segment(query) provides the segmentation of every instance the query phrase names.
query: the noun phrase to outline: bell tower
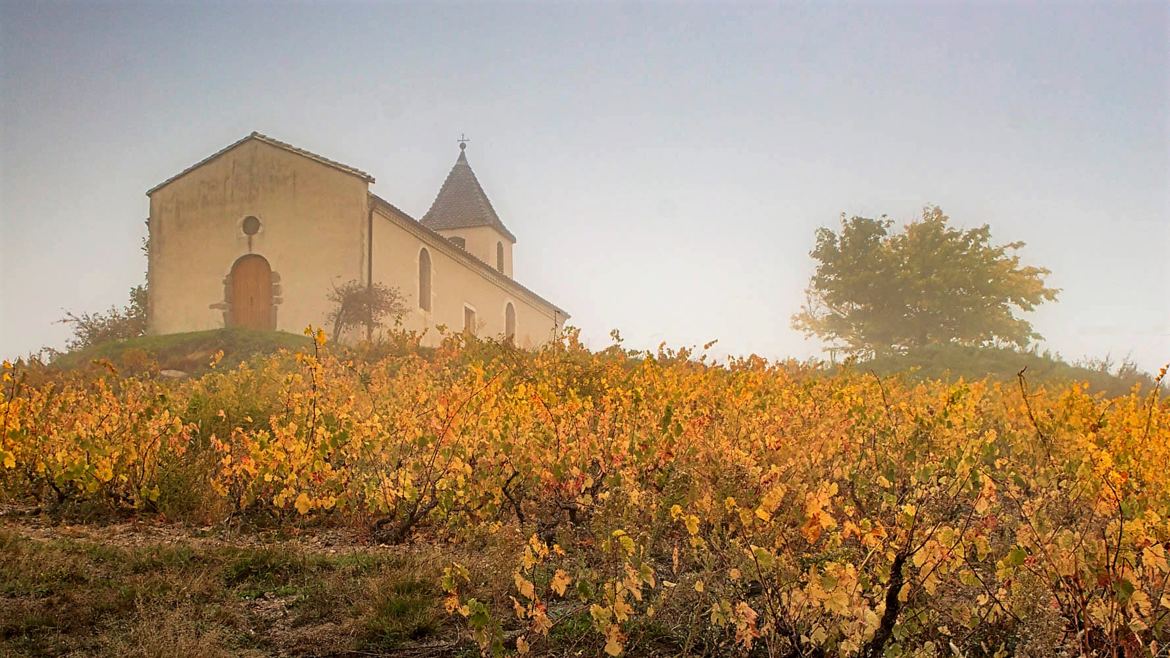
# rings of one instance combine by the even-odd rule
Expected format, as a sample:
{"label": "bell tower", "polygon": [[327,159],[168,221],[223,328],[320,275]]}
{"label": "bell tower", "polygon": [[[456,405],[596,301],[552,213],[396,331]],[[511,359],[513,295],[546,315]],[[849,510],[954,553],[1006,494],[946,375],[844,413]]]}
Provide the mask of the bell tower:
{"label": "bell tower", "polygon": [[459,142],[459,155],[430,208],[422,218],[421,223],[442,235],[474,256],[508,277],[512,276],[512,253],[516,238],[501,221],[470,166],[466,154],[468,139],[461,136]]}

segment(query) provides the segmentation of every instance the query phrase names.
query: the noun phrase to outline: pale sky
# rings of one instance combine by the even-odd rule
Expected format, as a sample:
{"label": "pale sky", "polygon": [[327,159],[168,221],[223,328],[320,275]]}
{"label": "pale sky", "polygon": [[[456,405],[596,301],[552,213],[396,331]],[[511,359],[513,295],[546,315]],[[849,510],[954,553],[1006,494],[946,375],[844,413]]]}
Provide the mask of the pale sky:
{"label": "pale sky", "polygon": [[0,357],[64,344],[63,310],[96,310],[126,302],[128,288],[143,281],[145,262],[138,251],[148,210],[146,189],[254,130],[368,171],[378,179],[373,191],[420,218],[458,154],[455,139],[467,132],[470,162],[506,225],[516,234],[515,278],[570,312],[589,344],[603,347],[612,328],[620,329],[629,347],[700,344],[718,338],[718,354],[808,357],[820,348],[789,327],[812,270],[813,231],[847,213],[911,220],[927,202],[938,204],[961,226],[989,223],[996,241],[1025,240],[1024,261],[1050,268],[1061,299],[1030,316],[1048,348],[1070,358],[1130,356],[1149,371],[1170,360],[1170,16],[1166,3],[866,3],[862,4],[596,3],[77,3],[0,1]]}

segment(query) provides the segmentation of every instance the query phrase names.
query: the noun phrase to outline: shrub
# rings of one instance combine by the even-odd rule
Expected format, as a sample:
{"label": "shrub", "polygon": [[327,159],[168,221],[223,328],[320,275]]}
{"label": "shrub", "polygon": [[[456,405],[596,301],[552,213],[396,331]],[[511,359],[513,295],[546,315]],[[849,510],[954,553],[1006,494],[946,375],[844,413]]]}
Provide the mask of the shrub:
{"label": "shrub", "polygon": [[80,350],[106,342],[119,341],[144,335],[146,331],[147,313],[146,314],[147,292],[145,285],[131,287],[129,304],[121,308],[112,306],[105,312],[76,314],[68,311],[59,322],[72,326],[73,336],[67,340],[66,345],[68,350]]}

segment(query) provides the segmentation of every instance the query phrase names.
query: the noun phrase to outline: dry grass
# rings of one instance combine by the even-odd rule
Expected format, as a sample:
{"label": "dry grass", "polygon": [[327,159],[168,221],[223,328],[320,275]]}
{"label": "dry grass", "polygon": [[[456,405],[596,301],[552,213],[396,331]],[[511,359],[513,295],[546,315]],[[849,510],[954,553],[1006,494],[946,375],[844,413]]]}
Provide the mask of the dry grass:
{"label": "dry grass", "polygon": [[108,527],[26,527],[10,524],[0,529],[0,656],[126,656],[170,658],[231,656],[434,655],[428,647],[440,642],[448,652],[469,649],[456,623],[442,611],[438,580],[445,561],[459,557],[429,548],[336,547],[322,548],[300,540],[269,542],[246,536],[228,540],[160,533],[149,525],[136,532],[123,525]]}
{"label": "dry grass", "polygon": [[[155,520],[69,525],[40,516],[0,512],[0,657],[123,656],[146,658],[305,656],[400,656],[413,658],[480,655],[461,619],[444,613],[439,583],[443,568],[455,560],[468,568],[479,598],[491,606],[510,643],[518,634],[510,598],[513,566],[526,538],[517,530],[473,534],[454,546],[434,537],[405,547],[372,546],[353,536],[325,528],[236,531],[168,525]],[[548,638],[532,638],[534,655],[601,656],[597,633],[584,606],[562,603],[549,610],[557,622]],[[676,655],[685,638],[648,621],[630,629],[638,644],[630,655]]]}

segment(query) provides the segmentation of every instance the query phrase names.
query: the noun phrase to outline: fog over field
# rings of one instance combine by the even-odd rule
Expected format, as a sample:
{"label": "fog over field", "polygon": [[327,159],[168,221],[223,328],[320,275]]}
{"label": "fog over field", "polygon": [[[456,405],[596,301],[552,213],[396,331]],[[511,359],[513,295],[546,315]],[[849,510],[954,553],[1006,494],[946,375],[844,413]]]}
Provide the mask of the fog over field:
{"label": "fog over field", "polygon": [[683,2],[0,0],[0,656],[225,657],[324,656],[600,656],[1168,658],[1170,613],[1170,6],[1165,2],[936,1],[803,3]]}
{"label": "fog over field", "polygon": [[569,311],[589,345],[603,346],[616,326],[630,347],[705,343],[718,337],[717,354],[818,355],[821,345],[789,327],[815,266],[809,256],[817,226],[836,226],[840,213],[911,221],[926,204],[939,204],[960,228],[991,224],[994,242],[1024,241],[1023,262],[1049,268],[1060,298],[1028,316],[1048,348],[1066,357],[1129,357],[1151,372],[1170,359],[1170,133],[1170,11],[1164,3],[1048,5],[985,4],[683,5],[458,3],[435,5],[322,4],[28,3],[0,3],[0,353],[10,357],[66,341],[63,310],[92,311],[123,303],[146,269],[139,248],[148,211],[145,190],[255,130],[370,172],[378,179],[373,191],[417,218],[427,210],[455,157],[459,134],[470,136],[467,154],[500,216],[516,235],[515,278]]}

